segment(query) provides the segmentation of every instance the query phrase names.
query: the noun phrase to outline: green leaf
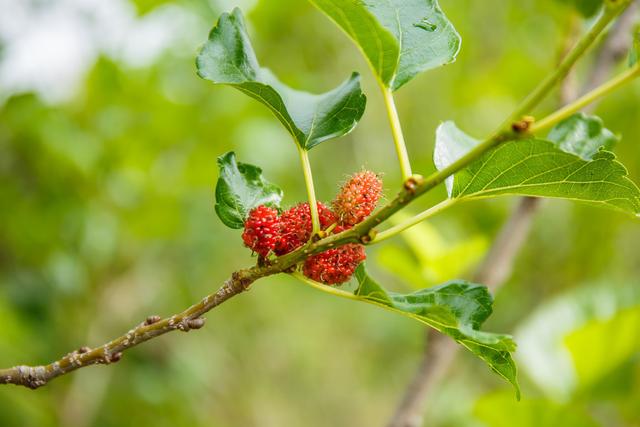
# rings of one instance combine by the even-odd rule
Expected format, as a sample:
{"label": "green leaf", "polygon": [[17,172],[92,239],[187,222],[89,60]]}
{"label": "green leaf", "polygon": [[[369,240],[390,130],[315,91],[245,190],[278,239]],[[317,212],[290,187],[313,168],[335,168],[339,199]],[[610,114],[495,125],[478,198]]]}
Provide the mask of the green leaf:
{"label": "green leaf", "polygon": [[358,74],[354,73],[338,87],[328,92],[318,95],[295,90],[282,83],[267,69],[260,66],[250,42],[240,10],[236,8],[231,14],[223,13],[210,33],[209,38],[198,55],[196,63],[199,76],[214,83],[229,85],[258,100],[271,110],[301,147],[308,150],[324,141],[344,135],[353,130],[364,112],[366,99],[360,88],[360,79]]}
{"label": "green leaf", "polygon": [[516,376],[517,370],[510,353],[515,351],[516,346],[511,336],[479,331],[480,327],[492,312],[492,298],[486,287],[459,280],[448,282],[442,285],[425,289],[409,294],[389,293],[369,276],[363,263],[358,268],[355,274],[358,284],[355,294],[360,300],[377,305],[419,321],[451,337],[485,362],[497,373],[514,385],[519,399],[519,389]]}
{"label": "green leaf", "polygon": [[311,0],[311,2],[327,15],[351,37],[363,53],[379,80],[386,86],[395,91],[409,81],[419,73],[454,61],[460,48],[461,38],[439,6],[437,0]]}
{"label": "green leaf", "polygon": [[562,121],[551,130],[548,136],[549,140],[555,143],[557,147],[566,152],[575,154],[585,160],[590,160],[602,149],[611,150],[620,138],[604,127],[602,120],[596,116],[590,116],[583,113],[578,113]]}
{"label": "green leaf", "polygon": [[[615,155],[601,148],[596,153],[596,142],[609,143],[612,139],[596,132],[596,139],[587,138],[577,141],[569,131],[564,137],[558,139],[561,146],[551,141],[536,139],[519,140],[507,142],[488,152],[456,174],[448,189],[451,198],[483,198],[504,195],[520,195],[568,199],[636,215],[640,213],[640,190],[627,176],[627,169],[615,159]],[[465,135],[448,121],[437,130],[434,160],[440,170],[467,150],[472,144],[473,139]],[[588,161],[575,154],[579,153],[583,156],[594,153]],[[568,124],[563,126],[565,130],[572,127]],[[561,135],[563,130],[558,130],[556,135]]]}
{"label": "green leaf", "polygon": [[219,170],[219,177],[215,189],[216,202],[215,209],[217,214],[224,224],[231,228],[238,229],[243,228],[246,217],[253,208],[263,205],[279,208],[283,193],[279,187],[265,180],[262,176],[262,171],[258,166],[237,162],[233,152],[229,152],[217,158]]}
{"label": "green leaf", "polygon": [[[463,156],[473,148],[478,145],[480,141],[468,135],[458,128],[453,121],[447,121],[438,126],[436,133],[436,141],[434,151],[434,164],[438,170],[442,170]],[[448,194],[451,196],[453,187],[454,176],[449,176],[445,181]]]}

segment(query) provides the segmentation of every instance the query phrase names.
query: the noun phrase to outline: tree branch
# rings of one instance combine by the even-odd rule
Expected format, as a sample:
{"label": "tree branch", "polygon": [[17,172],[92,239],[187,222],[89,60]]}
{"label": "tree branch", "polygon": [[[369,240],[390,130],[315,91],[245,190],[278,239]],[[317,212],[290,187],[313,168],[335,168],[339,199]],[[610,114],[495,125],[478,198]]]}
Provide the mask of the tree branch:
{"label": "tree branch", "polygon": [[7,369],[0,369],[0,384],[11,384],[23,386],[33,389],[43,386],[56,377],[69,373],[83,367],[98,364],[111,364],[120,360],[124,351],[156,337],[175,330],[180,330],[186,332],[192,329],[198,329],[204,326],[204,320],[201,316],[222,303],[245,290],[256,279],[252,268],[239,273],[228,279],[218,291],[180,313],[165,319],[155,316],[150,316],[146,320],[123,335],[101,346],[94,348],[82,347],[47,365],[37,366],[28,366],[22,365]]}

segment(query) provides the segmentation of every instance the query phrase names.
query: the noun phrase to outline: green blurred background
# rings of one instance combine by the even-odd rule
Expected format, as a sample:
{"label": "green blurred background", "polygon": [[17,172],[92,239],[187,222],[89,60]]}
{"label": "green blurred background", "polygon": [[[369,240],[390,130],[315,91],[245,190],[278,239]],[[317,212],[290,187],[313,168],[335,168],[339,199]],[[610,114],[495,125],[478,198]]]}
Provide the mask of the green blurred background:
{"label": "green blurred background", "polygon": [[[221,225],[214,212],[215,158],[232,149],[240,160],[262,166],[268,179],[284,187],[286,205],[305,199],[304,185],[293,142],[264,106],[229,88],[216,87],[196,77],[193,58],[218,15],[237,5],[244,9],[258,57],[288,84],[311,91],[326,91],[355,70],[363,73],[363,87],[369,98],[366,114],[357,129],[347,137],[321,145],[311,153],[319,199],[330,200],[346,175],[364,166],[384,174],[387,199],[393,196],[400,178],[378,89],[358,51],[330,21],[302,0],[116,0],[4,0],[0,26],[0,366],[46,363],[82,345],[98,345],[130,328],[150,314],[171,315],[216,289],[232,270],[254,262],[238,233]],[[85,368],[35,391],[9,386],[0,386],[0,426],[379,426],[389,417],[422,356],[423,326],[366,305],[332,298],[283,276],[257,282],[250,291],[209,313],[206,329],[189,334],[172,333],[128,352],[117,366]],[[545,201],[511,278],[496,297],[495,310],[485,329],[514,334],[520,346],[517,356],[524,398],[517,404],[508,385],[464,351],[429,403],[426,425],[474,427],[541,426],[640,426],[640,222],[616,213],[559,201]],[[458,62],[418,77],[396,95],[415,171],[431,173],[434,129],[443,120],[452,119],[473,136],[487,135],[555,64],[573,11],[553,0],[444,0],[440,3],[464,39]],[[369,264],[380,281],[394,290],[410,290],[457,277],[468,277],[517,200],[507,198],[469,204],[452,210],[385,245],[368,249]],[[640,81],[610,96],[597,110],[609,128],[623,137],[615,150],[635,181],[640,182]],[[413,205],[414,212],[445,197],[441,188]],[[556,93],[539,110],[543,114],[559,103]],[[592,56],[581,63],[579,77],[587,73]]]}

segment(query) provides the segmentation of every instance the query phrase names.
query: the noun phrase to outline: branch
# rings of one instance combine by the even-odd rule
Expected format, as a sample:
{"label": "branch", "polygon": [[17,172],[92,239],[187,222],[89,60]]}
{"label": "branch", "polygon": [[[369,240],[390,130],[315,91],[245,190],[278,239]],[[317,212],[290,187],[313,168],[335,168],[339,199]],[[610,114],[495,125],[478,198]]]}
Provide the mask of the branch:
{"label": "branch", "polygon": [[0,384],[11,384],[23,386],[33,389],[43,386],[53,379],[83,367],[99,364],[111,364],[120,360],[124,351],[156,337],[175,330],[180,330],[186,332],[192,329],[198,329],[204,326],[204,320],[201,316],[236,295],[246,290],[249,285],[257,278],[256,273],[258,269],[248,269],[234,274],[217,292],[204,298],[203,300],[180,313],[165,319],[155,316],[150,316],[146,320],[123,335],[101,346],[94,348],[82,347],[47,365],[37,366],[28,366],[22,365],[7,369],[0,369]]}

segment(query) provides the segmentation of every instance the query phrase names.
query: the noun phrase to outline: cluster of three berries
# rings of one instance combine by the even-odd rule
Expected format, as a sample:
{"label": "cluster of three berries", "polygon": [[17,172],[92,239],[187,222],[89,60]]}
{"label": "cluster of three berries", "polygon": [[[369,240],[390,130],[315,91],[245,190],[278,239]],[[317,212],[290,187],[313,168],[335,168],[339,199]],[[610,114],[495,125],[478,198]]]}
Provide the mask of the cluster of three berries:
{"label": "cluster of three berries", "polygon": [[[308,203],[301,203],[280,214],[276,209],[263,205],[252,210],[247,218],[242,236],[245,245],[264,258],[273,253],[279,256],[293,251],[308,242],[312,234],[312,221]],[[325,231],[334,225],[330,232],[338,233],[363,221],[374,210],[382,192],[382,181],[374,172],[363,171],[353,175],[343,186],[329,208],[320,202],[317,204],[320,228]],[[363,245],[348,244],[337,248],[334,248],[308,258],[303,265],[303,274],[311,279],[327,284],[339,284],[348,281],[357,267],[366,257]]]}

